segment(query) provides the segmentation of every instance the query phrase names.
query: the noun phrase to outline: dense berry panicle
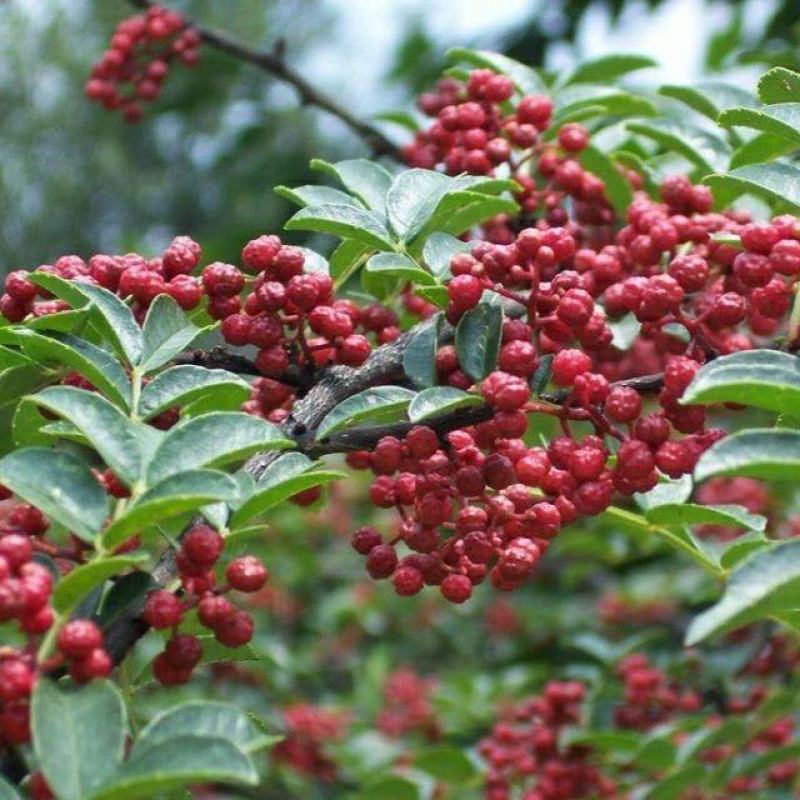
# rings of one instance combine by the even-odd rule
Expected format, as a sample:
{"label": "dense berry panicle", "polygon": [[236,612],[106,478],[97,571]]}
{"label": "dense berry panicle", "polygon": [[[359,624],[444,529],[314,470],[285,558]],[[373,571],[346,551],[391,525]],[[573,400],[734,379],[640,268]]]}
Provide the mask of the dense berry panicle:
{"label": "dense berry panicle", "polygon": [[[118,110],[128,122],[135,123],[141,119],[144,104],[154,101],[160,96],[163,84],[174,62],[190,67],[197,65],[200,37],[196,30],[188,26],[180,13],[153,5],[143,14],[130,17],[119,23],[106,51],[92,69],[91,75],[85,86],[85,94],[91,101],[99,103],[109,110]],[[174,254],[178,263],[183,257],[179,254]]]}

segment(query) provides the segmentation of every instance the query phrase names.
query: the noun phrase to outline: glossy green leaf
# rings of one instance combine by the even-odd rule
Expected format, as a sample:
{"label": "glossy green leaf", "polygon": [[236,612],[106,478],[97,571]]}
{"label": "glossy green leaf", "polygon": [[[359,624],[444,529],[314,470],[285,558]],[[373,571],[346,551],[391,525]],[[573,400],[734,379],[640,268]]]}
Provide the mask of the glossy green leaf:
{"label": "glossy green leaf", "polygon": [[409,405],[408,410],[408,417],[411,422],[418,423],[441,415],[450,413],[461,408],[481,406],[484,402],[480,395],[463,391],[454,387],[444,386],[436,386],[422,390],[416,395]]}
{"label": "glossy green leaf", "polygon": [[51,386],[30,397],[32,402],[67,421],[82,433],[117,476],[129,486],[138,478],[142,467],[142,454],[140,440],[135,427],[122,412],[99,394],[85,390],[66,386]]}
{"label": "glossy green leaf", "polygon": [[36,506],[44,513],[86,541],[91,541],[102,527],[108,512],[108,501],[107,496],[85,463],[70,453],[44,448],[26,448],[6,455],[0,462],[0,482],[24,500]]}
{"label": "glossy green leaf", "polygon": [[108,549],[114,548],[131,536],[150,525],[196,509],[206,504],[216,502],[235,503],[239,497],[239,487],[232,477],[220,471],[201,469],[181,471],[152,486],[126,508],[124,513],[108,527],[103,536],[103,544]]}
{"label": "glossy green leaf", "polygon": [[140,563],[147,558],[146,554],[137,555],[124,555],[107,557],[78,566],[57,582],[53,594],[53,605],[56,611],[63,615],[69,613],[81,599],[90,593],[93,589],[102,584],[109,578],[120,573]]}
{"label": "glossy green leaf", "polygon": [[689,404],[736,403],[793,415],[800,416],[800,358],[783,352],[760,349],[731,354],[711,361],[699,371],[683,395],[682,403]]}
{"label": "glossy green leaf", "polygon": [[729,168],[733,169],[743,166],[770,161],[788,154],[797,149],[797,145],[789,140],[769,134],[758,134],[735,150],[731,157]]}
{"label": "glossy green leaf", "polygon": [[718,505],[708,506],[691,503],[665,503],[648,510],[645,515],[648,521],[656,524],[669,525],[687,525],[710,524],[741,527],[754,531],[764,531],[767,521],[764,516],[750,513],[747,509],[739,505]]}
{"label": "glossy green leaf", "polygon": [[634,54],[610,54],[581,62],[567,78],[564,82],[565,85],[584,82],[597,83],[612,81],[629,73],[651,67],[657,66],[657,62],[650,57]]}
{"label": "glossy green leaf", "polygon": [[436,211],[418,238],[419,241],[426,241],[429,234],[436,231],[458,236],[499,214],[505,213],[514,214],[520,209],[514,200],[499,196],[483,194],[476,191],[460,190],[446,194],[438,204]]}
{"label": "glossy green leaf", "polygon": [[31,713],[33,743],[40,767],[59,800],[86,800],[111,776],[122,760],[126,733],[126,717],[124,704],[118,692],[110,681],[95,681],[77,689],[62,688],[49,679],[42,678],[38,682],[33,693]]}
{"label": "glossy green leaf", "polygon": [[476,766],[463,750],[448,745],[441,745],[426,748],[414,761],[415,767],[444,783],[457,785],[466,783],[474,778],[478,773]]}
{"label": "glossy green leaf", "polygon": [[276,186],[274,190],[278,195],[301,207],[327,204],[350,205],[360,208],[364,207],[361,201],[356,197],[334,188],[322,185],[304,185],[295,187]]}
{"label": "glossy green leaf", "polygon": [[193,324],[173,298],[165,294],[158,296],[150,306],[142,328],[143,336],[143,346],[140,369],[146,374],[151,372],[162,366],[189,347],[199,338],[206,334],[211,328],[199,328]]}
{"label": "glossy green leaf", "polygon": [[709,175],[703,180],[714,190],[724,192],[726,196],[733,198],[742,194],[749,193],[764,198],[769,202],[788,207],[796,211],[800,211],[800,169],[792,165],[779,162],[764,164],[752,164],[736,168],[728,172]]}
{"label": "glossy green leaf", "polygon": [[713,476],[730,476],[741,475],[759,478],[781,480],[796,480],[800,475],[800,431],[788,429],[748,429],[729,436],[717,442],[702,455],[695,468],[694,477],[697,482]]}
{"label": "glossy green leaf", "polygon": [[431,320],[413,335],[403,354],[403,366],[406,376],[417,386],[423,388],[433,386],[437,382],[436,355],[439,344],[439,336],[442,318],[442,314],[437,314],[435,318]]}
{"label": "glossy green leaf", "polygon": [[88,316],[88,310],[84,308],[68,310],[45,315],[40,317],[33,317],[25,322],[25,327],[32,330],[43,331],[56,331],[66,333],[73,333],[84,324]]}
{"label": "glossy green leaf", "polygon": [[655,770],[666,770],[672,767],[677,757],[677,747],[664,736],[654,735],[645,737],[632,759],[640,768]]}
{"label": "glossy green leaf", "polygon": [[701,114],[716,122],[719,115],[722,111],[733,106],[754,107],[760,105],[758,99],[750,92],[737,85],[720,81],[705,81],[690,85],[679,85],[667,84],[659,87],[658,93],[662,95],[679,101]]}
{"label": "glossy green leaf", "polygon": [[271,464],[264,472],[243,504],[234,512],[231,522],[231,528],[239,527],[249,520],[262,515],[268,510],[305,490],[347,477],[347,473],[335,470],[311,469],[313,462],[298,453],[288,453]]}
{"label": "glossy green leaf", "polygon": [[672,773],[663,779],[652,789],[643,796],[643,800],[677,800],[687,788],[698,785],[702,785],[702,780],[705,774],[704,768],[699,764],[690,764]]}
{"label": "glossy green leaf", "polygon": [[294,444],[285,437],[278,427],[264,420],[242,412],[213,412],[181,422],[168,431],[156,449],[146,471],[148,486],[152,486],[172,475],[189,470],[241,460],[256,452],[290,447]]}
{"label": "glossy green leaf", "polygon": [[450,263],[453,256],[460,253],[468,252],[472,249],[472,245],[444,232],[434,232],[426,239],[422,254],[424,262],[434,275],[441,281],[451,277],[450,268]]}
{"label": "glossy green leaf", "polygon": [[337,178],[349,192],[357,197],[369,208],[382,214],[385,209],[385,199],[392,181],[392,175],[384,168],[375,162],[364,159],[356,159],[340,161],[336,163],[329,163],[317,158],[311,161],[312,168],[325,172]]}
{"label": "glossy green leaf", "polygon": [[762,532],[753,532],[737,537],[726,545],[724,549],[719,556],[720,565],[725,569],[731,569],[747,557],[751,555],[758,550],[772,546],[774,540],[767,539]]}
{"label": "glossy green leaf", "polygon": [[436,210],[441,199],[451,186],[453,180],[440,172],[422,169],[411,169],[401,173],[396,177],[389,190],[386,199],[386,210],[390,226],[400,241],[410,241],[421,231]]}
{"label": "glossy green leaf", "polygon": [[196,783],[216,783],[253,786],[258,782],[258,774],[250,758],[232,743],[224,739],[193,735],[183,735],[147,748],[134,748],[130,757],[103,786],[100,790],[94,793],[89,800],[131,800],[135,798],[151,798],[158,793]]}
{"label": "glossy green leaf", "polygon": [[445,309],[450,301],[446,287],[442,286],[432,286],[428,287],[417,287],[414,293],[441,309]]}
{"label": "glossy green leaf", "polygon": [[92,316],[93,322],[103,334],[125,357],[130,365],[138,365],[143,351],[143,337],[142,330],[136,322],[130,309],[118,296],[100,286],[77,282],[73,284],[86,296],[97,313]]}
{"label": "glossy green leaf", "polygon": [[325,204],[301,209],[284,225],[287,230],[304,230],[330,234],[345,239],[354,239],[378,250],[393,250],[392,238],[382,219],[374,212],[345,205]]}
{"label": "glossy green leaf", "polygon": [[61,364],[77,372],[87,379],[110,400],[122,408],[128,408],[130,401],[130,383],[119,361],[110,353],[94,344],[69,334],[57,333],[43,334],[18,327],[7,329],[0,329],[0,340],[7,338],[20,346],[25,354],[39,362]]}
{"label": "glossy green leaf", "polygon": [[580,160],[583,167],[602,180],[605,186],[605,193],[612,206],[620,216],[624,215],[633,198],[633,190],[627,179],[623,176],[609,157],[596,147],[589,145],[580,153]]}
{"label": "glossy green leaf", "polygon": [[760,100],[768,104],[800,101],[800,73],[781,67],[775,67],[759,78],[757,89]]}
{"label": "glossy green leaf", "polygon": [[316,441],[324,439],[342,428],[368,422],[374,424],[385,423],[402,417],[408,405],[415,395],[413,391],[401,387],[391,386],[381,386],[365,390],[341,402],[324,417],[319,426],[316,435]]}
{"label": "glossy green leaf", "polygon": [[159,414],[172,406],[183,406],[200,398],[208,398],[223,397],[239,404],[249,397],[250,387],[248,383],[234,373],[219,369],[211,369],[190,365],[179,365],[168,369],[158,374],[144,388],[141,394],[138,410],[141,419],[148,419]]}
{"label": "glossy green leaf", "polygon": [[359,241],[353,240],[343,240],[330,256],[330,274],[335,280],[337,286],[342,286],[357,269],[359,265],[365,261],[366,256],[370,251],[370,247]]}
{"label": "glossy green leaf", "polygon": [[408,256],[397,253],[380,253],[371,257],[366,264],[366,272],[381,276],[387,276],[413,282],[422,285],[436,285],[436,277],[420,267]]}
{"label": "glossy green leaf", "polygon": [[691,646],[713,635],[739,627],[777,612],[800,607],[800,541],[790,541],[757,552],[738,566],[731,575],[720,600],[693,620],[687,632],[686,645]]}
{"label": "glossy green leaf", "polygon": [[638,96],[617,87],[582,83],[572,85],[558,92],[555,98],[555,118],[560,120],[572,115],[577,111],[592,106],[602,107],[606,113],[622,116],[651,116],[656,113],[656,109],[652,102],[643,97]]}
{"label": "glossy green leaf", "polygon": [[255,752],[270,743],[274,738],[266,735],[256,726],[248,715],[235,706],[220,702],[201,700],[194,700],[167,709],[156,715],[141,731],[136,744],[137,750],[153,748],[178,736],[191,735],[217,738],[227,740],[245,753]]}
{"label": "glossy green leaf", "polygon": [[89,299],[85,294],[81,292],[78,283],[44,271],[35,270],[28,273],[28,280],[46,290],[56,297],[67,302],[74,310],[88,305]]}
{"label": "glossy green leaf", "polygon": [[503,314],[501,308],[486,302],[481,302],[461,317],[456,330],[455,345],[460,365],[466,374],[475,380],[482,380],[496,367],[501,342]]}
{"label": "glossy green leaf", "polygon": [[800,145],[800,103],[795,102],[764,106],[757,108],[749,108],[743,107],[727,109],[720,114],[719,123],[724,126],[736,126],[750,128],[791,141],[796,145]]}
{"label": "glossy green leaf", "polygon": [[651,139],[668,150],[679,154],[695,165],[705,173],[712,173],[726,168],[730,158],[730,148],[721,137],[689,122],[673,119],[628,122],[627,129]]}
{"label": "glossy green leaf", "polygon": [[126,574],[117,579],[104,595],[98,613],[97,623],[104,628],[124,614],[135,608],[141,608],[147,595],[151,590],[158,588],[158,584],[148,572],[142,571],[134,571]]}

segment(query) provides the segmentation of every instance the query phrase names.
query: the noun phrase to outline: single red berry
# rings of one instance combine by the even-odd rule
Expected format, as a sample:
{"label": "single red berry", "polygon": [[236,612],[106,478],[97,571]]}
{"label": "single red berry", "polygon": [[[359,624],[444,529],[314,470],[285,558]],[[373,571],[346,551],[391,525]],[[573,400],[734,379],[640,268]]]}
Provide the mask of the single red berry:
{"label": "single red berry", "polygon": [[448,601],[458,604],[462,603],[469,599],[472,593],[472,583],[465,575],[451,574],[443,579],[440,586],[441,593]]}
{"label": "single red berry", "polygon": [[102,646],[102,633],[95,623],[89,620],[80,619],[68,622],[58,633],[56,646],[60,653],[66,657],[79,659],[86,656],[94,650]]}
{"label": "single red berry", "polygon": [[268,571],[259,559],[251,555],[246,555],[233,560],[226,569],[226,578],[231,587],[242,592],[256,592],[263,588],[269,577]]}
{"label": "single red berry", "polygon": [[180,599],[173,593],[166,590],[159,590],[150,594],[147,599],[143,611],[143,617],[150,626],[157,629],[162,629],[176,626],[181,622],[183,610]]}

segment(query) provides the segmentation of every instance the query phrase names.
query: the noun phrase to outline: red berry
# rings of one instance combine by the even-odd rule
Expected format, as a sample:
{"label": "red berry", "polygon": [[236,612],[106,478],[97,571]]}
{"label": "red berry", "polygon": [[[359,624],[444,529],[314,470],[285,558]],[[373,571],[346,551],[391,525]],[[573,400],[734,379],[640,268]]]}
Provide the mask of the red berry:
{"label": "red berry", "polygon": [[102,646],[102,634],[97,625],[89,620],[79,620],[69,621],[58,633],[56,646],[60,653],[68,658],[82,658],[89,655],[92,651]]}
{"label": "red berry", "polygon": [[259,559],[251,555],[246,555],[233,560],[226,569],[226,578],[231,587],[242,592],[256,592],[263,588],[268,579],[269,575],[267,570]]}

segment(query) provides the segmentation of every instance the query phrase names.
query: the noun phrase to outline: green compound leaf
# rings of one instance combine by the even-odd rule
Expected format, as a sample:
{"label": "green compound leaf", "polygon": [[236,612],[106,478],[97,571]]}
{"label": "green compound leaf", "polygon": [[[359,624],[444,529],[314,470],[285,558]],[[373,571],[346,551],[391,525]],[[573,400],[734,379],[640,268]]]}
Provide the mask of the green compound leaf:
{"label": "green compound leaf", "polygon": [[456,410],[460,408],[480,406],[485,403],[480,395],[465,392],[457,388],[445,386],[436,386],[420,391],[411,402],[408,408],[408,417],[411,422],[418,423]]}
{"label": "green compound leaf", "polygon": [[461,317],[456,330],[455,344],[460,366],[473,380],[482,380],[494,369],[497,362],[501,342],[503,313],[501,307],[485,302],[481,302]]}
{"label": "green compound leaf", "polygon": [[778,480],[797,480],[800,475],[800,432],[789,429],[749,429],[729,436],[716,443],[703,454],[696,465],[694,475],[696,482],[715,476],[735,476],[740,475],[758,478]]}
{"label": "green compound leaf", "polygon": [[324,439],[336,431],[362,423],[384,423],[402,418],[408,405],[415,395],[413,391],[401,387],[387,386],[368,389],[348,398],[331,410],[323,419],[318,428],[316,435],[316,441]]}

